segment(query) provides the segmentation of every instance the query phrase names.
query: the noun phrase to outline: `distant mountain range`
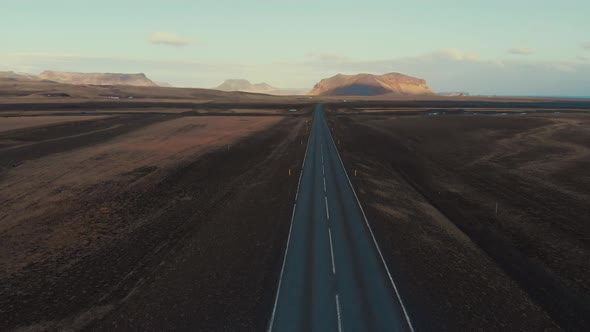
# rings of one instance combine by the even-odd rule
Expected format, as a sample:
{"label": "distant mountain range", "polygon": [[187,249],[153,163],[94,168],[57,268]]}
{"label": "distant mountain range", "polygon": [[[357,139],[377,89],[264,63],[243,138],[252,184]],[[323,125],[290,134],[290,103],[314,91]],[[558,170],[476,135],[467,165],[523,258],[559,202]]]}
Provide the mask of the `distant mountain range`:
{"label": "distant mountain range", "polygon": [[13,71],[0,71],[0,79],[7,81],[35,81],[40,80],[37,76],[23,73],[17,73]]}
{"label": "distant mountain range", "polygon": [[143,73],[135,74],[111,73],[85,73],[69,72],[45,71],[38,76],[39,78],[57,82],[78,85],[118,85],[141,86],[159,86],[145,76]]}
{"label": "distant mountain range", "polygon": [[382,75],[363,74],[353,75],[345,75],[339,74],[335,76],[322,80],[314,86],[313,90],[308,94],[320,96],[366,96],[389,95],[435,95],[427,85],[425,80],[398,73],[389,73]]}
{"label": "distant mountain range", "polygon": [[237,91],[253,93],[258,93],[276,95],[299,95],[307,93],[307,89],[283,89],[274,87],[266,83],[258,83],[254,84],[249,81],[245,79],[228,79],[219,86],[212,89],[223,91]]}
{"label": "distant mountain range", "polygon": [[[213,90],[232,91],[276,95],[291,95],[334,96],[376,96],[380,95],[403,96],[426,96],[435,95],[428,86],[425,80],[398,73],[390,73],[382,75],[363,74],[351,75],[345,75],[339,74],[329,78],[323,79],[310,91],[306,89],[286,89],[274,87],[265,83],[258,83],[254,84],[245,79],[228,79]],[[148,78],[143,73],[135,74],[113,73],[87,73],[46,71],[38,75],[33,75],[10,72],[0,72],[0,79],[4,80],[37,81],[49,81],[77,85],[121,85],[145,87],[172,87],[165,83],[156,83]],[[464,96],[469,94],[461,92],[446,92],[438,95],[447,96]]]}
{"label": "distant mountain range", "polygon": [[436,95],[450,97],[465,96],[469,96],[470,94],[466,92],[440,92]]}

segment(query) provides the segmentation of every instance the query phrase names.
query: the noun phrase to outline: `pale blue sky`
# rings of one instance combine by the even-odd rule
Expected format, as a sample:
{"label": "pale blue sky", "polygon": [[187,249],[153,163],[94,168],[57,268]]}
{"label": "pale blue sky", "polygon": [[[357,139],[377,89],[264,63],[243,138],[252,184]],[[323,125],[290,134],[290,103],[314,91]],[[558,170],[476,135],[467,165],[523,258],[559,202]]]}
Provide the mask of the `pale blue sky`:
{"label": "pale blue sky", "polygon": [[590,95],[590,0],[537,1],[520,0],[504,1],[439,1],[429,0],[407,1],[379,0],[347,1],[271,0],[161,1],[103,0],[99,1],[67,0],[38,1],[20,0],[0,4],[2,47],[0,51],[0,70],[12,70],[36,73],[46,69],[94,72],[143,72],[156,81],[164,81],[180,86],[211,87],[228,78],[245,78],[284,87],[310,87],[321,78],[339,73],[398,71],[426,79],[435,90],[458,90],[487,94],[525,94]]}

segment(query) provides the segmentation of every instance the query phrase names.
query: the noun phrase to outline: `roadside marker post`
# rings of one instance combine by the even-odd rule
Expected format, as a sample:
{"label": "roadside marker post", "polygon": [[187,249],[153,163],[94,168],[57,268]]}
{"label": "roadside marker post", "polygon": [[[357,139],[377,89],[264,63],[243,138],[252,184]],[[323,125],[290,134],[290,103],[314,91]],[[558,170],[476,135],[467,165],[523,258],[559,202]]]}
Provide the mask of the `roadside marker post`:
{"label": "roadside marker post", "polygon": [[358,169],[355,169],[354,174],[355,178],[356,177],[358,173],[357,170]]}
{"label": "roadside marker post", "polygon": [[288,169],[288,176],[291,176],[291,169]]}

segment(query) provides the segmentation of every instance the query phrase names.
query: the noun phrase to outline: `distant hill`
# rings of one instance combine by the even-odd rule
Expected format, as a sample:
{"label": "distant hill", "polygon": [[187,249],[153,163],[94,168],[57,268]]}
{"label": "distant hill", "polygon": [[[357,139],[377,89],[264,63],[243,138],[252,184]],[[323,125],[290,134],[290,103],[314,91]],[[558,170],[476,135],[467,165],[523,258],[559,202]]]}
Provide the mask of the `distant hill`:
{"label": "distant hill", "polygon": [[465,92],[440,92],[436,94],[440,96],[450,97],[465,96],[469,96],[469,93]]}
{"label": "distant hill", "polygon": [[40,79],[36,77],[37,76],[21,73],[17,73],[13,71],[0,71],[0,79],[7,81],[35,81]]}
{"label": "distant hill", "polygon": [[230,79],[225,81],[219,86],[212,89],[223,91],[237,91],[255,93],[259,93],[275,95],[298,95],[303,94],[307,91],[304,89],[283,89],[274,87],[266,83],[258,83],[254,84],[245,79]]}
{"label": "distant hill", "polygon": [[263,93],[267,93],[278,90],[278,89],[271,86],[265,83],[261,83],[253,84],[245,79],[228,79],[219,86],[213,89],[224,91],[237,91],[248,92]]}
{"label": "distant hill", "polygon": [[174,87],[173,85],[165,82],[154,82],[158,85],[156,86],[163,87]]}
{"label": "distant hill", "polygon": [[425,80],[397,73],[390,73],[382,75],[363,74],[353,75],[345,75],[339,74],[335,76],[322,80],[314,86],[313,90],[308,94],[322,96],[372,96],[392,94],[393,95],[435,95],[428,86]]}
{"label": "distant hill", "polygon": [[78,85],[120,85],[152,87],[158,86],[154,82],[147,78],[145,74],[141,73],[137,74],[109,73],[86,73],[68,72],[46,71],[37,76],[40,78],[57,82]]}

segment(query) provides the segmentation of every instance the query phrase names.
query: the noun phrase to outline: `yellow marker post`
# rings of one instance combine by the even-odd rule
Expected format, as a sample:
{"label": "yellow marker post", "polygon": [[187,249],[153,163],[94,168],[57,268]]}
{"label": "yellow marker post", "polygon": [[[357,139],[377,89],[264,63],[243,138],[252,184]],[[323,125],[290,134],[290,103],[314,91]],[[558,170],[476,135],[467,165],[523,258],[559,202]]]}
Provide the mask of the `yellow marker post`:
{"label": "yellow marker post", "polygon": [[291,169],[288,169],[288,175],[291,176]]}
{"label": "yellow marker post", "polygon": [[354,174],[355,178],[357,175],[357,169],[355,169]]}

